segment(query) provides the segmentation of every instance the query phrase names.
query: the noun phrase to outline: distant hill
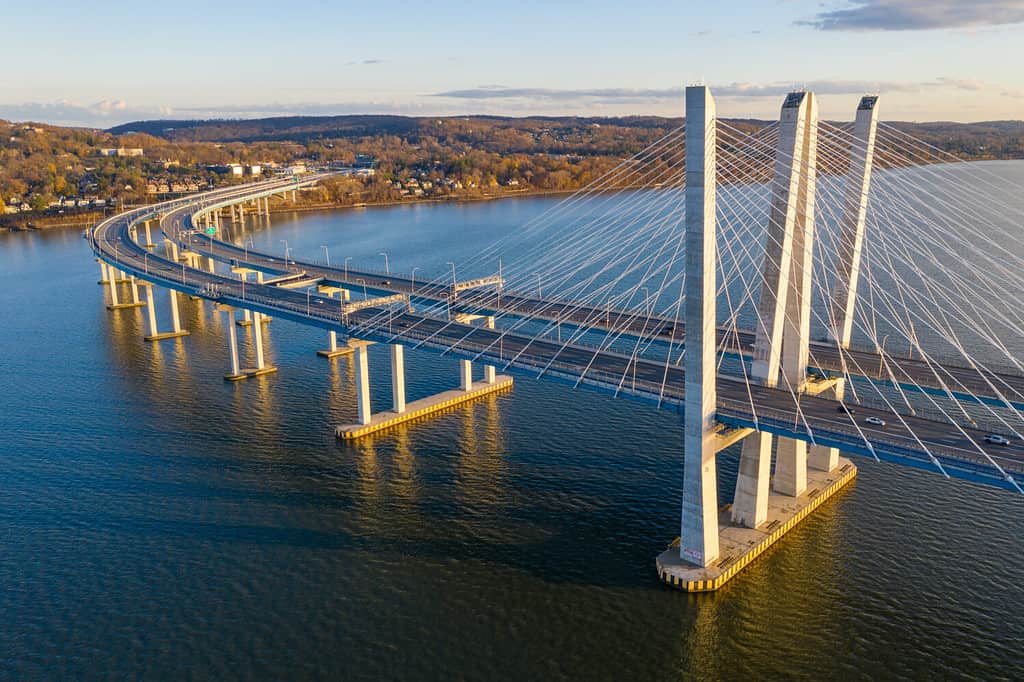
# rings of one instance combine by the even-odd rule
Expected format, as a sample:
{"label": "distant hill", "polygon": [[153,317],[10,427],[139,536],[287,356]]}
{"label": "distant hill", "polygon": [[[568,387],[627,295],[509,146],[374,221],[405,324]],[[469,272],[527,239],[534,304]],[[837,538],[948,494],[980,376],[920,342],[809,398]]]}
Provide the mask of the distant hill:
{"label": "distant hill", "polygon": [[[304,144],[319,140],[353,140],[387,136],[399,137],[414,145],[422,138],[472,143],[497,152],[541,152],[537,144],[517,145],[506,133],[519,132],[534,135],[551,130],[559,141],[572,139],[590,129],[606,126],[619,129],[650,130],[670,130],[683,124],[683,119],[652,116],[617,117],[510,117],[490,116],[416,117],[389,115],[344,115],[340,116],[299,116],[256,119],[174,120],[137,121],[112,128],[107,132],[115,134],[143,133],[175,142],[275,142],[290,141]],[[967,158],[1024,158],[1024,121],[992,121],[973,123],[939,122],[888,122],[894,126],[943,150]],[[731,123],[757,128],[771,122],[753,119],[730,119]],[[543,151],[564,152],[564,145],[556,144]],[[603,144],[600,152],[614,152],[613,145]],[[486,139],[496,132],[502,133],[491,139]]]}

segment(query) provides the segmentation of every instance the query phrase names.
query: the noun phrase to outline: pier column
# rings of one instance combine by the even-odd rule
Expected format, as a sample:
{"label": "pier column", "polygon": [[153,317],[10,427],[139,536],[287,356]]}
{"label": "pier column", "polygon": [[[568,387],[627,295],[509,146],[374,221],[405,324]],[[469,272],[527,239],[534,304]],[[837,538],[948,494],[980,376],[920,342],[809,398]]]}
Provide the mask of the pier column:
{"label": "pier column", "polygon": [[130,277],[130,285],[132,296],[132,303],[136,305],[140,304],[138,285],[137,281],[134,275]]}
{"label": "pier column", "polygon": [[109,282],[108,268],[106,262],[101,260],[98,260],[100,266],[101,274],[101,278],[98,283],[102,285]]}
{"label": "pier column", "polygon": [[263,333],[262,320],[262,314],[258,312],[253,312],[253,338],[257,364],[256,369],[261,370],[265,369],[264,355],[262,333]]}
{"label": "pier column", "polygon": [[172,320],[172,330],[174,333],[178,333],[182,331],[180,322],[180,318],[178,306],[177,293],[174,289],[169,289],[170,304]]}
{"label": "pier column", "polygon": [[236,317],[234,308],[228,308],[225,312],[228,319],[228,331],[229,349],[231,365],[231,374],[224,378],[231,380],[242,375],[239,360],[236,329]]}
{"label": "pier column", "polygon": [[153,243],[152,241],[150,221],[146,220],[144,224],[145,228],[146,240],[146,248],[152,247]]}
{"label": "pier column", "polygon": [[[496,381],[496,368],[492,365],[485,365],[484,370],[484,379],[487,384],[494,384]],[[491,329],[495,328],[495,316],[487,316],[485,324],[486,328]]]}
{"label": "pier column", "polygon": [[472,390],[472,365],[470,360],[460,360],[460,388],[464,391],[468,391]]}
{"label": "pier column", "polygon": [[329,352],[333,353],[338,350],[337,345],[337,335],[336,331],[331,330],[329,333]]}
{"label": "pier column", "polygon": [[371,423],[370,399],[368,369],[368,353],[366,345],[358,345],[355,350],[355,362],[358,416],[358,423],[362,425],[367,425]]}
{"label": "pier column", "polygon": [[716,117],[714,100],[706,86],[686,87],[685,214],[685,324],[688,331],[685,365],[684,463],[679,555],[682,560],[700,566],[708,566],[719,557],[718,506],[716,455],[713,430],[716,420],[717,391],[716,386],[716,264]]}
{"label": "pier column", "polygon": [[[878,96],[865,96],[860,101],[856,114],[849,155],[842,220],[836,254],[836,280],[832,290],[830,339],[843,348],[848,348],[852,333],[867,206],[872,172],[878,113]],[[838,464],[839,454],[838,449],[813,444],[809,449],[808,460],[810,467],[831,472]],[[838,379],[831,391],[836,400],[844,400],[845,379]]]}
{"label": "pier column", "polygon": [[116,269],[110,268],[110,276],[108,280],[108,285],[111,301],[110,305],[113,307],[119,306],[119,302],[116,282],[117,278],[117,273]]}
{"label": "pier column", "polygon": [[391,344],[391,368],[393,399],[393,410],[397,413],[404,413],[406,409],[405,382],[404,369],[404,347],[400,344]]}
{"label": "pier column", "polygon": [[207,262],[208,268],[210,273],[215,273],[215,259],[211,257],[207,257]]}
{"label": "pier column", "polygon": [[[787,313],[797,307],[801,312],[806,308],[809,320],[809,299],[788,301],[794,286],[802,297],[805,276],[810,277],[809,263],[804,260],[812,242],[803,239],[804,231],[814,214],[807,216],[806,201],[813,203],[813,187],[808,188],[803,181],[808,152],[806,142],[813,96],[808,93],[789,93],[781,109],[779,137],[776,150],[767,239],[762,269],[761,295],[758,303],[751,380],[771,388],[778,385],[787,324]],[[767,520],[767,506],[771,481],[770,466],[773,436],[765,432],[757,432],[747,437],[743,442],[731,516],[733,523],[756,528]],[[792,439],[780,438],[779,450],[786,463],[776,469],[786,480],[775,486],[777,490],[798,488],[798,472],[806,472],[806,444],[781,444]],[[794,381],[793,390],[801,390],[806,380],[806,341],[800,343],[801,320],[788,329],[795,345],[787,356],[788,378]],[[800,262],[799,283],[791,284],[794,270],[794,257]],[[794,233],[799,231],[802,237],[794,243]],[[802,353],[805,359],[801,367],[797,359]]]}
{"label": "pier column", "polygon": [[154,294],[155,296],[155,285],[147,282],[147,291],[146,302],[149,331],[149,337],[155,337],[159,334],[156,316]]}
{"label": "pier column", "polygon": [[264,213],[269,219],[269,197],[265,197],[263,201],[264,201]]}

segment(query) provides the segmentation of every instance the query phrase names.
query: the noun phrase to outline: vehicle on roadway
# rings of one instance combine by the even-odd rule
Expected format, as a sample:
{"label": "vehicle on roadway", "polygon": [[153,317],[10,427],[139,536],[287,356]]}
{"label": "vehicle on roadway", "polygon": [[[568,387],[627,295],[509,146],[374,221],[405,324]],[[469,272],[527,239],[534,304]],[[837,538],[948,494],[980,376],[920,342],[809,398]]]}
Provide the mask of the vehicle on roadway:
{"label": "vehicle on roadway", "polygon": [[865,418],[865,422],[876,426],[883,427],[886,425],[886,422],[880,418],[876,416],[869,416]]}
{"label": "vehicle on roadway", "polygon": [[1007,438],[1003,436],[996,434],[990,434],[986,435],[984,439],[986,443],[1001,445],[1009,445],[1011,441]]}
{"label": "vehicle on roadway", "polygon": [[836,411],[841,413],[845,413],[851,415],[856,413],[856,411],[848,406],[844,403],[840,403]]}

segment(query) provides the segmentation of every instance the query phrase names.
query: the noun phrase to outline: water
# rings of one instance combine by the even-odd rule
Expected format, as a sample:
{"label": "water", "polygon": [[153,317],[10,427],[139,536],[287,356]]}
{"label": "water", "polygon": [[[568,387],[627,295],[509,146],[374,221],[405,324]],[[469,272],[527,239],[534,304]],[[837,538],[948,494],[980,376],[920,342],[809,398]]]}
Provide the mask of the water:
{"label": "water", "polygon": [[[326,345],[326,334],[276,319],[269,326],[268,354],[279,373],[233,385],[222,380],[228,364],[223,317],[196,302],[182,301],[183,322],[193,335],[159,344],[143,343],[144,310],[105,311],[96,267],[77,231],[0,235],[0,432],[0,677],[8,678],[597,679],[1022,678],[1024,613],[1021,497],[859,458],[859,478],[716,595],[685,595],[659,583],[653,559],[677,533],[683,448],[677,414],[520,376],[513,391],[351,446],[334,441],[332,426],[355,419],[353,371],[348,359],[325,361],[313,353]],[[383,268],[383,249],[395,271],[417,266],[434,276],[552,205],[553,198],[274,216],[273,227],[251,230],[254,246],[317,257],[326,245],[332,259]],[[410,400],[457,384],[457,361],[409,349],[406,360]],[[374,410],[391,403],[386,348],[369,349]],[[722,457],[722,498],[729,498],[737,460],[734,453]]]}

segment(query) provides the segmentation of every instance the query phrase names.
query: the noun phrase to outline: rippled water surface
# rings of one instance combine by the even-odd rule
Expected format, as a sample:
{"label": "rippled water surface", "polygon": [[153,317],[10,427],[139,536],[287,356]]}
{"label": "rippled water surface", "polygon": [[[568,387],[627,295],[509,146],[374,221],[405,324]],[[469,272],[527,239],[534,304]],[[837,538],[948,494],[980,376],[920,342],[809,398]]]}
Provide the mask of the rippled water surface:
{"label": "rippled water surface", "polygon": [[[1021,679],[1024,675],[1024,564],[1020,496],[861,459],[859,479],[717,594],[688,596],[658,582],[653,559],[677,533],[683,455],[677,414],[520,376],[513,391],[352,446],[335,442],[332,426],[355,420],[353,370],[348,359],[319,359],[326,334],[279,320],[269,324],[269,356],[281,371],[249,382],[226,383],[225,318],[197,302],[183,300],[182,315],[191,337],[154,344],[143,342],[144,310],[106,311],[97,269],[77,231],[0,235],[0,616],[0,677],[17,678],[624,679]],[[435,273],[553,205],[553,198],[274,216],[272,226],[250,226],[254,246],[317,257],[327,245],[332,259],[383,267],[378,251],[389,250],[391,268]],[[457,384],[457,361],[409,349],[406,359],[410,400]],[[391,403],[387,349],[369,349],[374,408]],[[722,498],[730,497],[737,454],[722,456]]]}

